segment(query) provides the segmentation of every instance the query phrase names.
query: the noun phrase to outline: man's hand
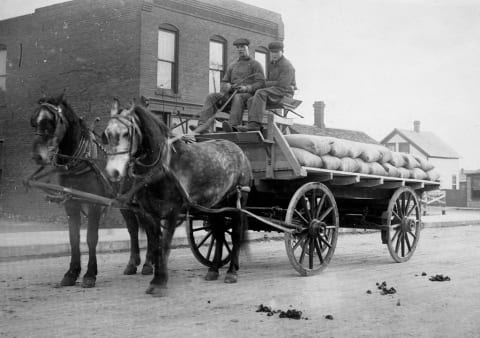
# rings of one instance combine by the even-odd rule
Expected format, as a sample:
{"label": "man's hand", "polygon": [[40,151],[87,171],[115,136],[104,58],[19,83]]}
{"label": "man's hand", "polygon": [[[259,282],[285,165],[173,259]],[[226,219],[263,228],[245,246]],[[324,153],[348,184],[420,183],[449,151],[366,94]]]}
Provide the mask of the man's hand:
{"label": "man's hand", "polygon": [[241,85],[236,88],[239,93],[247,93],[251,90],[249,90],[249,86],[245,85]]}
{"label": "man's hand", "polygon": [[221,92],[223,93],[227,93],[231,91],[232,87],[232,85],[231,84],[226,82],[222,82],[221,85]]}

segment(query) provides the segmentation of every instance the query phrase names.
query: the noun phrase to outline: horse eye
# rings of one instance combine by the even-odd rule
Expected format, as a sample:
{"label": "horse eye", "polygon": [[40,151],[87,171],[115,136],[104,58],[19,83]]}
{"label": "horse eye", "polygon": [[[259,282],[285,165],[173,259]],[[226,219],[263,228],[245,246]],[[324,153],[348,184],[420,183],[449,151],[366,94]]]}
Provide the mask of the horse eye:
{"label": "horse eye", "polygon": [[128,136],[128,132],[126,131],[124,132],[122,132],[120,136],[123,138],[127,138]]}

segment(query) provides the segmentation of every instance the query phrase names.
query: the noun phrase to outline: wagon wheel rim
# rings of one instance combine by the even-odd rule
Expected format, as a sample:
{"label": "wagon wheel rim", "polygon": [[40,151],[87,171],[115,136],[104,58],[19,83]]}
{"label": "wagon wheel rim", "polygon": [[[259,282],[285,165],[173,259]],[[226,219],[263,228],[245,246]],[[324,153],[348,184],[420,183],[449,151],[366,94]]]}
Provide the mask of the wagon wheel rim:
{"label": "wagon wheel rim", "polygon": [[[208,267],[213,267],[213,257],[214,259],[216,241],[213,236],[211,225],[209,224],[208,220],[204,220],[199,224],[194,224],[194,220],[190,219],[186,226],[187,237],[190,248],[196,259],[202,264]],[[224,232],[224,238],[222,241],[222,255],[221,266],[223,266],[230,262],[232,246],[231,231],[231,227],[227,227]]]}
{"label": "wagon wheel rim", "polygon": [[304,276],[319,272],[326,268],[334,253],[338,236],[339,222],[338,209],[333,195],[329,189],[323,184],[316,182],[312,182],[304,185],[295,192],[289,204],[286,215],[285,222],[296,226],[297,229],[291,233],[285,233],[285,244],[288,257],[294,269]]}
{"label": "wagon wheel rim", "polygon": [[421,228],[421,208],[415,192],[410,187],[402,187],[395,191],[390,200],[387,216],[387,244],[390,254],[395,261],[400,263],[408,261],[412,256],[417,246],[419,240]]}

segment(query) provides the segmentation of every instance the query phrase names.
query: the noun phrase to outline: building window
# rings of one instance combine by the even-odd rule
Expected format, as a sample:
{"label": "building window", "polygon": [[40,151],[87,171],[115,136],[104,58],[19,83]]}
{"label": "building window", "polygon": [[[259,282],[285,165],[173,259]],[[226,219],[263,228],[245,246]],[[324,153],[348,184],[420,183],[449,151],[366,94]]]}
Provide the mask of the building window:
{"label": "building window", "polygon": [[265,77],[267,74],[267,70],[268,64],[267,59],[268,61],[268,54],[265,50],[261,49],[263,50],[256,50],[255,53],[254,57],[256,61],[257,61],[261,64],[264,71]]}
{"label": "building window", "polygon": [[161,26],[158,32],[158,42],[157,65],[157,88],[171,90],[176,93],[177,89],[177,39],[178,33],[176,29],[169,25]]}
{"label": "building window", "polygon": [[471,193],[472,199],[480,199],[480,176],[471,176]]}
{"label": "building window", "polygon": [[457,177],[456,175],[452,175],[452,188],[453,190],[457,190]]}
{"label": "building window", "polygon": [[398,143],[399,152],[408,153],[410,153],[410,145],[409,143],[401,142],[402,143]]}
{"label": "building window", "polygon": [[386,142],[385,147],[391,151],[396,151],[396,143],[387,143]]}
{"label": "building window", "polygon": [[0,44],[0,90],[6,91],[6,74],[7,56],[7,51],[5,46]]}
{"label": "building window", "polygon": [[223,77],[225,72],[226,48],[226,41],[222,38],[218,36],[214,36],[210,41],[209,50],[209,93],[220,92],[220,82]]}

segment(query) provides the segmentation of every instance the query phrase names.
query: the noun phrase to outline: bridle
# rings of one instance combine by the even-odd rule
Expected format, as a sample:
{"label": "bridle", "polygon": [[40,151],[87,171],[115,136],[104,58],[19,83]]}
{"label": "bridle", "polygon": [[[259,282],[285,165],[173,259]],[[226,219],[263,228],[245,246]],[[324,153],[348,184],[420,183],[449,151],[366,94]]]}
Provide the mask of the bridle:
{"label": "bridle", "polygon": [[[126,127],[129,140],[129,144],[128,149],[114,152],[107,152],[107,156],[113,156],[125,154],[128,154],[129,158],[127,166],[128,166],[128,175],[132,177],[140,177],[135,172],[135,168],[136,166],[147,169],[152,168],[157,166],[164,157],[166,164],[162,164],[162,167],[167,166],[170,160],[171,147],[168,141],[165,144],[164,149],[159,150],[154,160],[150,163],[146,163],[142,161],[148,155],[135,156],[140,146],[143,135],[137,121],[133,115],[125,116],[117,115],[110,117]],[[133,149],[133,144],[136,137],[137,139],[137,150]],[[106,138],[107,143],[109,143],[108,136],[104,134]]]}

